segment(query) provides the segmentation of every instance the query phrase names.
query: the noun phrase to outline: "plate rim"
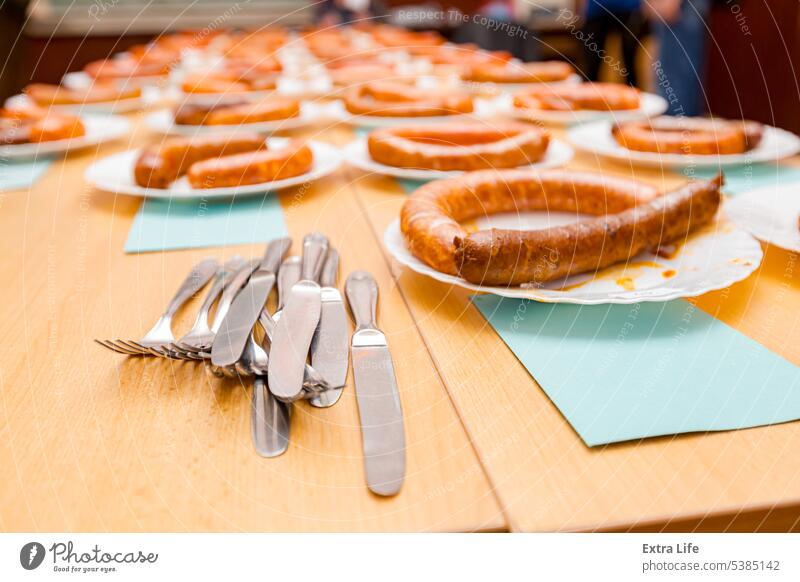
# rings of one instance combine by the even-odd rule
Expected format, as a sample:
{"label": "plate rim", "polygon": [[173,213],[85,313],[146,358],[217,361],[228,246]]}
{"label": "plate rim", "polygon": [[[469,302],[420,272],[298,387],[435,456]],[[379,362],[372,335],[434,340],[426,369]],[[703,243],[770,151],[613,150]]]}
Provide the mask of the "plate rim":
{"label": "plate rim", "polygon": [[643,102],[637,110],[593,111],[567,111],[529,110],[534,113],[527,115],[522,114],[518,108],[514,107],[512,103],[505,103],[505,113],[518,120],[525,121],[537,121],[551,125],[566,126],[592,123],[600,121],[621,122],[646,119],[664,114],[669,107],[668,101],[656,93],[642,92],[643,99],[646,99],[653,103],[652,111],[646,110]]}
{"label": "plate rim", "polygon": [[[463,279],[437,271],[431,267],[425,266],[439,275],[421,271],[416,263],[422,263],[405,247],[406,252],[414,260],[409,260],[395,252],[396,242],[389,238],[399,232],[399,240],[404,240],[400,231],[400,219],[396,218],[387,227],[383,234],[382,242],[393,259],[418,274],[452,286],[457,286],[476,293],[489,294],[516,299],[526,299],[542,303],[559,304],[557,303],[584,305],[624,304],[632,304],[644,302],[664,302],[684,298],[696,297],[712,291],[723,289],[748,278],[758,269],[763,259],[763,250],[758,240],[747,231],[731,222],[739,234],[749,238],[753,245],[754,259],[751,265],[737,272],[737,276],[709,285],[697,290],[687,292],[676,288],[670,293],[656,296],[650,295],[625,297],[634,292],[625,292],[619,296],[591,299],[593,298],[557,297],[549,295],[536,295],[536,289],[525,290],[528,294],[521,296],[517,291],[505,292],[499,287],[485,287],[473,284]],[[517,287],[510,289],[522,289]]]}
{"label": "plate rim", "polygon": [[[366,136],[361,136],[346,145],[343,151],[347,164],[365,172],[409,180],[428,181],[455,177],[460,176],[468,172],[467,170],[453,170],[449,171],[413,169],[394,167],[370,160],[374,167],[365,164],[360,166],[358,162],[353,162],[354,157],[350,154],[355,153],[360,154],[355,159],[361,159],[364,152],[368,157]],[[574,157],[575,151],[573,147],[564,140],[553,138],[549,144],[559,144],[555,147],[563,148],[565,159],[549,163],[538,163],[506,169],[525,170],[542,170],[562,167],[569,163]]]}
{"label": "plate rim", "polygon": [[[134,148],[106,156],[96,161],[86,168],[83,178],[94,188],[109,193],[145,199],[194,200],[202,198],[228,199],[240,196],[254,196],[300,185],[307,181],[313,182],[323,178],[335,172],[343,162],[343,157],[336,147],[328,143],[309,139],[308,144],[315,153],[315,160],[318,156],[317,151],[324,150],[326,156],[330,157],[332,161],[330,165],[323,168],[312,168],[309,172],[284,180],[287,182],[276,187],[268,185],[283,182],[276,181],[231,188],[217,188],[203,189],[192,191],[176,191],[147,188],[136,185],[108,187],[99,183],[94,174],[99,171],[98,166],[109,163],[112,159],[133,156],[142,150],[142,148]],[[270,137],[265,140],[287,144],[290,138],[276,137]]]}
{"label": "plate rim", "polygon": [[[728,219],[739,227],[744,229],[761,242],[775,246],[787,251],[796,253],[800,252],[800,230],[797,230],[798,241],[796,245],[787,244],[785,241],[768,236],[762,236],[763,231],[760,229],[754,229],[746,220],[740,221],[734,216],[735,212],[730,214],[730,209],[743,204],[751,198],[755,199],[759,196],[768,193],[774,195],[787,195],[783,192],[793,187],[798,191],[798,196],[800,200],[800,184],[796,183],[788,183],[775,186],[762,186],[736,195],[725,201],[723,208]],[[771,210],[772,206],[766,205]],[[798,226],[796,222],[794,226]],[[800,216],[800,209],[798,213]]]}
{"label": "plate rim", "polygon": [[591,130],[603,130],[604,134],[610,131],[611,122],[604,120],[597,120],[583,124],[577,124],[568,130],[566,136],[570,143],[580,151],[619,163],[628,163],[642,167],[684,168],[688,167],[707,168],[743,165],[750,163],[771,163],[797,154],[800,150],[800,137],[786,130],[764,124],[764,130],[779,137],[790,139],[793,143],[793,152],[787,147],[787,152],[780,155],[753,159],[754,152],[758,152],[759,147],[742,154],[728,154],[708,156],[697,155],[687,156],[680,154],[659,154],[652,152],[639,152],[622,148],[612,151],[604,148],[587,145],[591,140],[579,139],[578,136],[590,137]]}
{"label": "plate rim", "polygon": [[[111,119],[117,126],[113,131],[99,135],[91,136],[87,134],[82,136],[58,140],[54,140],[38,143],[12,144],[0,145],[0,157],[9,160],[19,160],[62,155],[72,151],[95,146],[118,139],[130,132],[131,124],[129,120],[122,115],[116,114],[86,113],[79,116],[85,124],[100,124]],[[20,149],[14,151],[15,147]]]}

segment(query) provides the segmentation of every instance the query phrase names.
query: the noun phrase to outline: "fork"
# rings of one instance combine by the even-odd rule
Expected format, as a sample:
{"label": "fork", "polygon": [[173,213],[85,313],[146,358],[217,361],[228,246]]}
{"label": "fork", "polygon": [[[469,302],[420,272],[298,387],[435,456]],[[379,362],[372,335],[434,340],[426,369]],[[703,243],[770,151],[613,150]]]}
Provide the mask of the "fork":
{"label": "fork", "polygon": [[199,334],[195,337],[191,345],[181,345],[182,352],[189,356],[197,356],[192,359],[210,359],[210,352],[214,339],[222,324],[234,299],[259,264],[259,260],[251,260],[243,265],[224,288],[215,313],[213,322],[209,330],[201,335]]}
{"label": "fork", "polygon": [[182,359],[198,360],[203,358],[198,352],[209,343],[209,336],[213,333],[209,325],[209,311],[225,287],[231,283],[231,278],[244,266],[244,259],[237,255],[229,259],[218,272],[212,286],[199,310],[191,329],[175,343],[170,346],[170,351]]}
{"label": "fork", "polygon": [[175,342],[171,326],[173,317],[181,307],[193,296],[203,288],[218,270],[218,262],[213,259],[205,259],[194,266],[169,303],[166,309],[153,326],[140,341],[128,340],[94,340],[99,344],[115,352],[130,355],[153,355],[165,357],[170,357],[168,352],[169,346]]}

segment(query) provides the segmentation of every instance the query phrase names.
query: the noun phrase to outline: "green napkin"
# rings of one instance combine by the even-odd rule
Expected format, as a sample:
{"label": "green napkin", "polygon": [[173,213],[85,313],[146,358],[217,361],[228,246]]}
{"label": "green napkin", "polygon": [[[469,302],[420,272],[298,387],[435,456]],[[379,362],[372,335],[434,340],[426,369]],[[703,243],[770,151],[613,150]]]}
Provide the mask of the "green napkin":
{"label": "green napkin", "polygon": [[50,159],[41,159],[41,160],[18,162],[14,162],[7,160],[0,160],[0,191],[5,191],[30,188],[43,174],[54,160]]}
{"label": "green napkin", "polygon": [[[800,419],[800,369],[744,335],[683,300],[661,303],[586,306],[542,303],[485,295],[473,297],[473,302],[589,447],[634,439],[691,432],[739,429]],[[531,385],[517,387],[521,391],[536,389]]]}
{"label": "green napkin", "polygon": [[267,242],[278,237],[287,236],[288,232],[279,200],[275,195],[268,194],[262,197],[255,196],[238,199],[229,199],[216,201],[194,200],[145,199],[134,220],[125,247],[127,253],[209,247]]}

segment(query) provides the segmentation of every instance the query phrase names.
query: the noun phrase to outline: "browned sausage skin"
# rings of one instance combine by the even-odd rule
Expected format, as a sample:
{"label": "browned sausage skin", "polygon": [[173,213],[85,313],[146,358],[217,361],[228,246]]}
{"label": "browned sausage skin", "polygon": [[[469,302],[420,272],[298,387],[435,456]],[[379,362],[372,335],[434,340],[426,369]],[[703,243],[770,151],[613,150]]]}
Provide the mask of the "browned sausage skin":
{"label": "browned sausage skin", "polygon": [[643,251],[683,239],[699,227],[710,222],[719,208],[721,177],[714,180],[693,182],[641,205],[617,214],[612,214],[566,226],[556,227],[536,231],[486,230],[455,239],[455,259],[461,276],[470,282],[491,285],[538,285],[574,274],[593,272],[616,263],[627,261]]}
{"label": "browned sausage skin", "polygon": [[[412,253],[437,270],[462,277],[474,283],[501,285],[538,284],[568,275],[593,270],[629,258],[648,247],[673,241],[712,219],[719,205],[721,179],[694,183],[660,198],[655,188],[645,184],[588,172],[507,170],[503,171],[485,170],[426,184],[409,197],[401,211],[401,229]],[[570,226],[530,232],[492,230],[469,234],[459,222],[497,213],[534,210],[566,211],[603,217]]]}
{"label": "browned sausage skin", "polygon": [[305,143],[299,140],[293,140],[282,148],[255,151],[209,159],[193,164],[188,170],[188,180],[193,188],[213,188],[232,187],[276,181],[297,176],[310,171],[313,165],[313,153]]}
{"label": "browned sausage skin", "polygon": [[542,158],[549,146],[549,135],[543,130],[532,125],[513,123],[494,124],[490,126],[478,123],[447,123],[428,125],[391,127],[374,131],[368,136],[368,148],[371,158],[380,163],[396,167],[446,171],[455,170],[474,170],[488,168],[510,168],[534,163]]}
{"label": "browned sausage skin", "polygon": [[667,154],[726,155],[743,153],[758,146],[762,139],[764,127],[760,123],[749,121],[732,121],[721,119],[690,118],[665,116],[641,121],[630,121],[617,124],[612,127],[612,137],[621,145],[629,150]]}
{"label": "browned sausage skin", "polygon": [[384,117],[421,117],[442,116],[471,113],[473,109],[473,101],[469,95],[453,92],[426,91],[397,82],[374,82],[358,86],[349,90],[344,98],[345,109],[352,114]]}
{"label": "browned sausage skin", "polygon": [[187,172],[190,166],[200,161],[225,155],[235,154],[262,149],[266,147],[264,138],[256,134],[247,134],[243,134],[189,138],[174,138],[144,149],[135,163],[134,170],[134,180],[140,186],[154,188],[168,188],[171,183]]}

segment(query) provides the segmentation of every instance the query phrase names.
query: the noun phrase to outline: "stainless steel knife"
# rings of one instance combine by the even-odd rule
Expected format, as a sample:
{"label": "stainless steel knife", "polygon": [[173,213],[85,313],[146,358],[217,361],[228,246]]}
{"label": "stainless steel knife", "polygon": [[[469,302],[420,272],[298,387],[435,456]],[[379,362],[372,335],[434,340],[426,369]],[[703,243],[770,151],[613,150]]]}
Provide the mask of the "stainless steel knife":
{"label": "stainless steel knife", "polygon": [[318,372],[332,388],[312,397],[309,401],[314,407],[330,407],[339,400],[346,381],[349,362],[348,337],[349,336],[348,319],[341,294],[336,287],[336,282],[339,263],[339,254],[335,249],[330,248],[320,276],[321,292],[321,314],[319,324],[311,345],[311,365]]}
{"label": "stainless steel knife", "polygon": [[270,390],[278,399],[290,403],[303,395],[303,381],[308,354],[311,342],[319,321],[321,309],[321,290],[317,280],[328,249],[328,239],[320,233],[311,233],[304,238],[301,278],[291,289],[280,318],[275,327],[269,355],[268,384]]}
{"label": "stainless steel knife", "polygon": [[283,238],[270,242],[257,270],[252,274],[246,285],[235,298],[214,340],[211,353],[211,363],[216,366],[227,366],[236,364],[241,358],[253,328],[274,286],[278,269],[283,258],[288,252],[291,245],[291,239]]}
{"label": "stainless steel knife", "polygon": [[214,315],[214,319],[210,330],[215,334],[219,331],[235,297],[254,271],[260,266],[260,260],[251,260],[246,263],[231,277],[229,282],[225,285]]}
{"label": "stainless steel knife", "polygon": [[292,256],[285,259],[281,265],[277,280],[278,292],[278,301],[275,313],[272,314],[272,319],[276,322],[280,319],[286,300],[291,289],[301,278],[301,258],[298,256]]}
{"label": "stainless steel knife", "polygon": [[[282,454],[288,449],[290,432],[291,405],[277,400],[267,387],[266,380],[262,375],[254,378],[251,414],[251,430],[254,446],[259,455],[272,458]],[[265,308],[259,317],[263,327],[271,329],[263,337],[262,346],[268,353],[270,348],[269,337],[274,329],[273,318],[279,318],[286,296],[291,288],[300,279],[300,257],[288,257],[282,263],[277,277],[278,301],[276,312],[271,316]]]}
{"label": "stainless steel knife", "polygon": [[254,379],[251,409],[251,433],[255,449],[260,456],[270,458],[276,457],[284,453],[288,449],[290,431],[291,405],[278,401],[269,390],[263,376],[256,376]]}
{"label": "stainless steel knife", "polygon": [[[265,332],[263,344],[264,349],[269,353],[271,339],[275,333],[276,321],[280,319],[284,305],[284,301],[293,285],[300,280],[301,272],[301,257],[289,257],[283,262],[279,272],[277,282],[279,299],[276,311],[271,316],[266,309],[262,311],[259,320]],[[327,389],[327,384],[321,375],[306,363],[303,380],[304,397],[308,394],[322,390]]]}
{"label": "stainless steel knife", "polygon": [[356,395],[360,416],[366,476],[369,489],[378,495],[389,496],[398,493],[403,483],[405,472],[405,438],[402,411],[393,364],[385,335],[378,329],[376,321],[378,290],[377,282],[368,272],[357,271],[350,274],[345,285],[345,292],[356,326],[351,343]]}

